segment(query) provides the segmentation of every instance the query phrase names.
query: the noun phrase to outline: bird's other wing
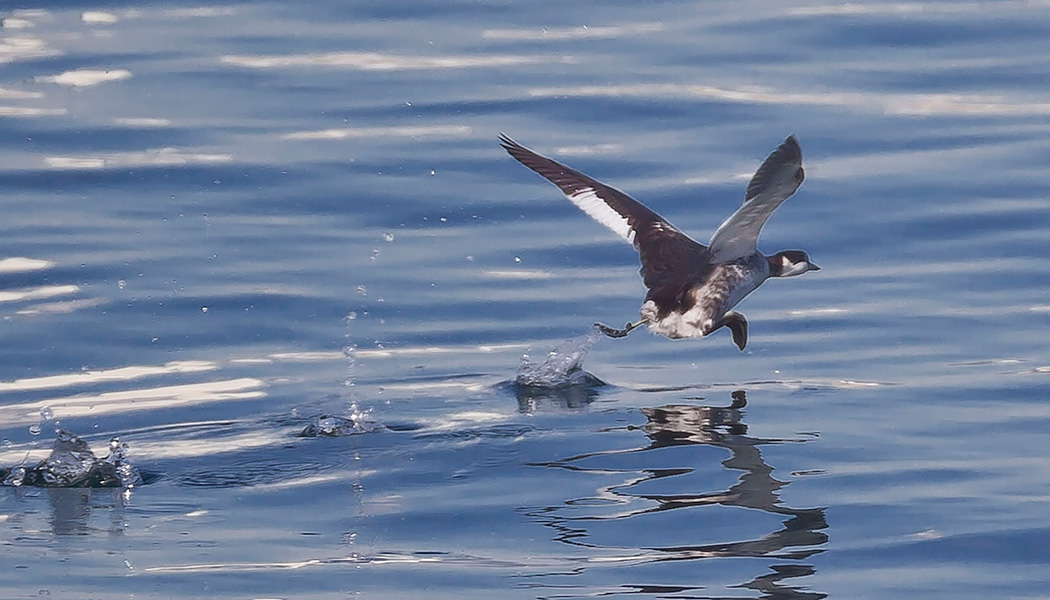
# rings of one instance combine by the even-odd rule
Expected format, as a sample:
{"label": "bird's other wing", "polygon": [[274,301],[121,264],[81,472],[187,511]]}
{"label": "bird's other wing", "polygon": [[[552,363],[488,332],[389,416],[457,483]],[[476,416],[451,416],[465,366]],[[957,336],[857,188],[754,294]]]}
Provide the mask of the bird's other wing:
{"label": "bird's other wing", "polygon": [[797,139],[792,134],[777,149],[766,158],[748,184],[744,204],[720,225],[710,240],[710,261],[715,262],[727,262],[750,255],[755,251],[760,231],[774,210],[795,192],[804,180],[801,149]]}
{"label": "bird's other wing", "polygon": [[590,217],[632,243],[640,254],[644,282],[649,287],[662,278],[664,271],[680,261],[707,261],[706,248],[683,233],[650,209],[627,195],[588,176],[537,153],[500,134],[501,145],[510,155],[560,188],[567,198]]}

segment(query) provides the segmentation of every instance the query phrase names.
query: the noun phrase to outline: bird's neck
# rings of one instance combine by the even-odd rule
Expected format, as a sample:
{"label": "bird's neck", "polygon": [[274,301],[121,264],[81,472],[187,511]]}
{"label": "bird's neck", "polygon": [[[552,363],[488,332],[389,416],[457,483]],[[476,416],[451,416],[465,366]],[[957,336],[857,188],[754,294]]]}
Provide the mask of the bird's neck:
{"label": "bird's neck", "polygon": [[782,256],[776,254],[771,256],[766,257],[769,265],[769,277],[779,277],[783,276],[786,267],[784,259]]}

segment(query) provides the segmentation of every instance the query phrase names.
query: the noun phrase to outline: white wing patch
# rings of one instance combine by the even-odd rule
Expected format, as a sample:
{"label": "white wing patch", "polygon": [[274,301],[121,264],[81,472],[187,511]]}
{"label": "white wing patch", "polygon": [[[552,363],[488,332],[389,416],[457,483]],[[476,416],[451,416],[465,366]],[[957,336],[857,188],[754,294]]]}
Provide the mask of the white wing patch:
{"label": "white wing patch", "polygon": [[629,242],[633,244],[636,231],[629,225],[628,219],[609,206],[591,187],[585,187],[572,194],[565,194],[569,200],[594,220],[608,228]]}

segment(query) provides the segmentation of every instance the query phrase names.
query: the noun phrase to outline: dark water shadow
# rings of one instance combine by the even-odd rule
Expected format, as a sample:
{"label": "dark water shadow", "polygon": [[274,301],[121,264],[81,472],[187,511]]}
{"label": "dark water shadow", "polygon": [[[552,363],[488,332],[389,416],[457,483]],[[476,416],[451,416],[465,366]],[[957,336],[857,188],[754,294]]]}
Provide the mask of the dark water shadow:
{"label": "dark water shadow", "polygon": [[[561,505],[524,510],[526,514],[554,530],[555,540],[578,547],[634,551],[632,564],[734,557],[775,559],[777,563],[768,566],[771,571],[732,587],[759,591],[761,598],[776,600],[815,600],[827,595],[785,582],[816,573],[813,565],[799,562],[823,551],[828,540],[825,508],[795,508],[783,506],[779,491],[789,483],[772,477],[774,469],[764,460],[761,449],[762,445],[808,441],[753,437],[749,435],[743,412],[747,404],[746,391],[738,390],[731,393],[732,403],[725,407],[684,404],[665,405],[641,410],[647,421],[643,426],[628,429],[643,431],[650,443],[644,447],[579,455],[540,466],[598,474],[620,473],[631,475],[626,481],[600,488],[596,497],[571,499]],[[742,508],[783,517],[780,528],[755,539],[717,543],[638,546],[634,549],[606,546],[593,542],[588,523],[631,519],[651,514],[684,509],[700,510],[717,506]],[[629,470],[593,465],[609,457],[655,453],[662,448],[714,446],[729,451],[730,456],[721,462],[724,467],[739,475],[736,483],[722,491],[689,493],[657,494],[636,491],[639,486],[662,478],[672,478],[690,473],[695,469],[650,467]],[[566,514],[586,506],[607,507],[611,498],[629,509],[609,514],[603,510],[588,514]],[[695,513],[683,512],[679,518],[690,519]],[[638,504],[645,506],[635,509],[628,508]]]}

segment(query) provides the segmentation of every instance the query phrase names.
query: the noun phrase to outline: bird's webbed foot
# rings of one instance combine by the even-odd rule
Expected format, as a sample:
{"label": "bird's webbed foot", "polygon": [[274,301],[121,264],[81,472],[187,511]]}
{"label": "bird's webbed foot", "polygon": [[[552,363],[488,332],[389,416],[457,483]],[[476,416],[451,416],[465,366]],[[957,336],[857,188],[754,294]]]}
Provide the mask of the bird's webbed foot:
{"label": "bird's webbed foot", "polygon": [[728,311],[716,325],[713,330],[715,330],[723,326],[728,328],[732,334],[733,341],[742,352],[745,349],[748,338],[748,324],[746,318],[740,313],[733,311]]}
{"label": "bird's webbed foot", "polygon": [[600,323],[593,324],[598,328],[600,332],[611,338],[621,338],[627,336],[631,331],[644,324],[647,321],[643,320],[633,323],[628,322],[623,329],[616,329]]}

